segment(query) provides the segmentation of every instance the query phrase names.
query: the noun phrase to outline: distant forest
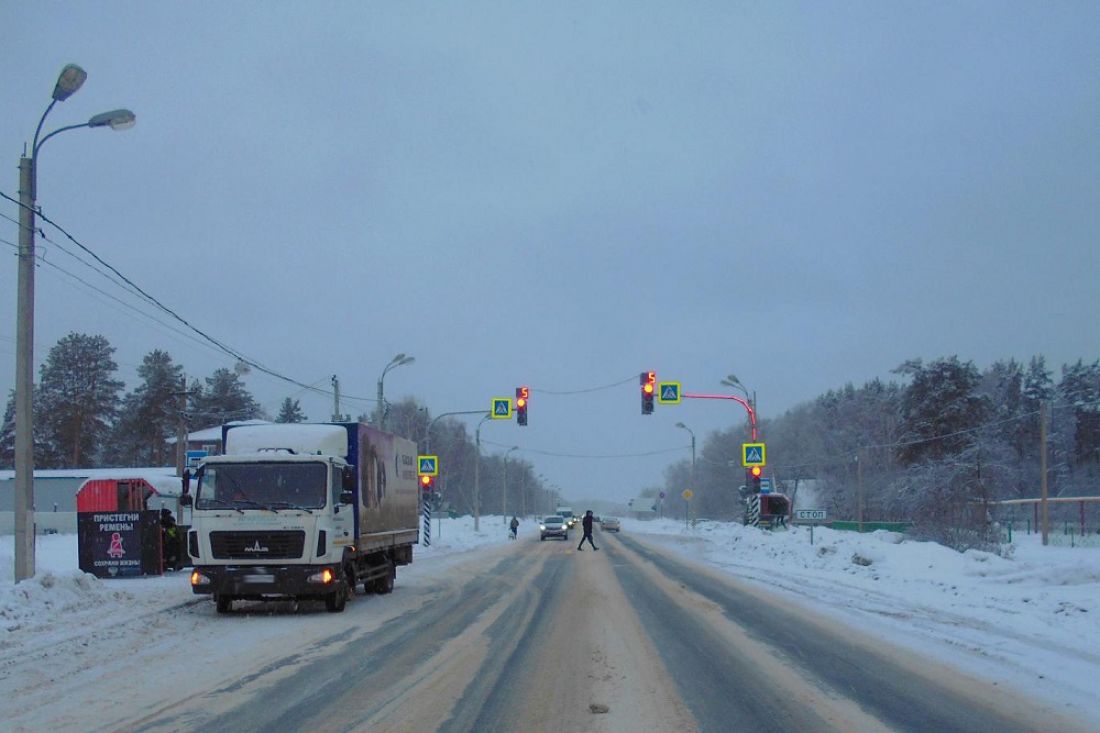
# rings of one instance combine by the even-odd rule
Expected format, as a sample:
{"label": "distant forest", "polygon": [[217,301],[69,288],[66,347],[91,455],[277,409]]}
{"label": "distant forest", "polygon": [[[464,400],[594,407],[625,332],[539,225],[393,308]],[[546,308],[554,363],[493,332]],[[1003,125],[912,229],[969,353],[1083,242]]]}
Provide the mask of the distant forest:
{"label": "distant forest", "polygon": [[[138,370],[139,383],[129,393],[117,375],[113,346],[101,335],[70,333],[54,345],[43,363],[33,397],[35,416],[35,464],[37,469],[174,466],[176,461],[174,441],[181,426],[193,431],[237,420],[270,419],[240,379],[247,369],[219,369],[207,378],[186,383],[183,369],[167,352],[157,349],[147,354]],[[482,513],[550,513],[560,498],[537,474],[532,463],[516,456],[483,455],[476,463],[476,446],[464,423],[444,418],[431,428],[431,448],[447,468],[438,488],[448,508],[460,514],[474,513],[475,462],[480,472],[478,498]],[[414,398],[386,404],[386,429],[424,444],[432,418],[427,408]],[[14,392],[8,398],[0,434],[0,468],[14,468]],[[278,422],[307,422],[298,401],[287,396],[274,420]],[[377,406],[371,413],[356,416],[361,421],[377,424],[380,417]],[[314,419],[329,420],[328,414]]]}
{"label": "distant forest", "polygon": [[[850,384],[760,423],[761,436],[768,446],[767,474],[789,495],[806,486],[834,519],[855,519],[861,495],[866,520],[906,520],[933,527],[980,526],[988,519],[982,501],[1036,497],[1040,489],[1040,405],[1045,403],[1048,417],[1048,475],[1050,496],[1100,495],[1100,362],[1062,365],[1057,381],[1041,355],[1024,365],[1013,360],[998,361],[981,372],[973,363],[952,356],[931,361],[911,360],[894,369],[898,381],[873,380],[858,388]],[[183,369],[163,350],[147,353],[138,371],[140,383],[127,393],[118,378],[113,348],[103,336],[71,333],[54,345],[43,363],[35,390],[35,461],[38,468],[169,466],[176,462],[172,440],[182,423],[192,430],[238,420],[268,417],[240,380],[244,370],[219,369],[207,378],[186,384]],[[694,479],[689,458],[668,466],[663,481],[642,491],[643,502],[675,515],[683,514],[682,489],[693,488],[692,513],[718,519],[740,518],[743,511],[740,445],[748,439],[747,424],[739,423],[702,439]],[[558,498],[526,459],[487,455],[480,458],[480,503],[483,512],[551,512]],[[441,488],[455,512],[473,512],[475,446],[463,423],[446,418],[432,427],[432,449],[449,468]],[[414,398],[387,405],[387,429],[423,443],[431,420],[429,409]],[[14,449],[14,397],[9,395],[0,435],[0,467],[12,468]],[[275,421],[307,421],[297,401],[287,396]],[[357,416],[362,421],[378,423],[377,405],[373,413]]]}
{"label": "distant forest", "polygon": [[[894,369],[899,381],[872,380],[859,388],[849,384],[761,423],[761,438],[766,440],[769,464],[766,472],[790,495],[801,485],[812,486],[815,498],[834,518],[855,519],[862,492],[865,519],[911,521],[938,527],[976,526],[988,520],[982,501],[1038,497],[1040,490],[1040,405],[1045,402],[1048,412],[1048,476],[1050,496],[1100,495],[1100,362],[1063,365],[1057,384],[1041,355],[1032,358],[1026,366],[1013,360],[996,362],[982,372],[972,363],[952,356],[931,361],[911,360]],[[669,497],[679,497],[682,487],[694,487],[693,512],[701,516],[726,518],[741,512],[736,484],[744,483],[738,450],[747,437],[747,426],[740,425],[707,436],[697,462],[695,482],[691,481],[691,461],[681,460],[667,469],[663,486],[647,490],[651,497],[662,488]],[[683,512],[682,500],[675,499],[667,506],[672,513]]]}

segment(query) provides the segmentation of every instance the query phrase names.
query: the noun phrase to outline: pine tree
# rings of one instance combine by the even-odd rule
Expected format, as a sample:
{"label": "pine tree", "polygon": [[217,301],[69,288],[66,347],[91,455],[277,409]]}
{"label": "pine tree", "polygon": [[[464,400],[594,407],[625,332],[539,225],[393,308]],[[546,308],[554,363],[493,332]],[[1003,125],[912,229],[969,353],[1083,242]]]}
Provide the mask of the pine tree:
{"label": "pine tree", "polygon": [[4,413],[2,425],[0,425],[0,469],[14,469],[15,439],[15,392],[11,389]]}
{"label": "pine tree", "polygon": [[43,467],[83,467],[95,465],[99,452],[105,444],[119,403],[119,393],[125,385],[113,377],[118,367],[111,357],[115,350],[103,336],[69,333],[51,349],[41,369],[39,393],[41,407],[36,406],[36,420],[41,422],[48,455],[44,457]]}
{"label": "pine tree", "polygon": [[275,421],[278,423],[300,423],[308,421],[308,417],[306,417],[302,411],[298,400],[293,400],[287,396],[280,407],[280,411]]}
{"label": "pine tree", "polygon": [[1081,359],[1076,364],[1064,366],[1059,391],[1062,400],[1068,404],[1074,420],[1074,460],[1076,464],[1100,463],[1100,361],[1085,365]]}
{"label": "pine tree", "polygon": [[166,351],[154,350],[145,356],[142,364],[138,369],[138,376],[144,381],[124,398],[113,430],[109,458],[114,464],[159,466],[171,464],[173,458],[168,448],[167,439],[175,434],[179,417],[181,394],[184,385],[182,367],[173,363],[171,356]]}
{"label": "pine tree", "polygon": [[959,362],[957,355],[937,360],[914,370],[912,382],[904,393],[901,405],[902,435],[904,444],[900,450],[900,458],[907,463],[915,463],[927,458],[938,459],[961,452],[974,442],[975,436],[966,432],[981,424],[989,410],[988,400],[976,392],[981,376],[972,362]]}
{"label": "pine tree", "polygon": [[215,371],[213,375],[205,379],[206,385],[193,399],[192,424],[213,425],[264,417],[262,408],[254,399],[241,381],[240,376],[236,371],[223,368]]}

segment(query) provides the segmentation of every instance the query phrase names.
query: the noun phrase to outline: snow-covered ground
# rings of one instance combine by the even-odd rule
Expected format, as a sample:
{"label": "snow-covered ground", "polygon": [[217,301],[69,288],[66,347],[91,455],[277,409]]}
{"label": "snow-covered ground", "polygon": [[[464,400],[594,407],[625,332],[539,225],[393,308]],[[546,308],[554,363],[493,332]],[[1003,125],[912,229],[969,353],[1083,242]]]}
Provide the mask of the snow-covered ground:
{"label": "snow-covered ground", "polygon": [[[737,525],[704,522],[691,529],[674,520],[623,521],[623,533],[772,590],[796,602],[850,623],[870,634],[949,662],[969,672],[1023,690],[1100,723],[1100,697],[1094,692],[1100,674],[1100,548],[1042,547],[1037,536],[1016,535],[1010,559],[975,551],[961,554],[933,543],[916,542],[894,533],[859,534],[816,528],[812,547],[808,527],[773,533]],[[100,580],[78,571],[76,535],[39,536],[36,577],[18,584],[13,583],[13,537],[0,537],[0,695],[16,694],[29,680],[11,679],[17,669],[25,676],[27,659],[41,659],[39,684],[50,684],[58,674],[54,665],[74,662],[77,658],[65,642],[98,625],[109,638],[137,622],[166,632],[163,610],[187,608],[204,600],[191,595],[186,572],[151,578]],[[477,533],[470,518],[445,520],[431,548],[416,547],[414,563],[399,572],[399,583],[426,583],[442,577],[472,549],[508,542],[501,517],[483,517]],[[530,538],[536,527],[529,521],[521,526],[521,539]],[[277,629],[256,630],[256,634],[281,633]]]}
{"label": "snow-covered ground", "polygon": [[644,535],[644,539],[692,560],[785,594],[794,601],[842,620],[872,635],[948,662],[972,674],[1024,690],[1055,705],[1075,711],[1100,725],[1100,701],[1095,691],[1100,669],[1100,547],[1043,547],[1038,535],[1015,534],[1009,559],[981,551],[957,552],[936,543],[911,541],[900,534],[880,531],[863,535],[816,527],[811,547],[808,526],[775,533],[734,524],[704,522],[689,530],[684,523],[666,519],[650,522],[624,521],[623,531]]}

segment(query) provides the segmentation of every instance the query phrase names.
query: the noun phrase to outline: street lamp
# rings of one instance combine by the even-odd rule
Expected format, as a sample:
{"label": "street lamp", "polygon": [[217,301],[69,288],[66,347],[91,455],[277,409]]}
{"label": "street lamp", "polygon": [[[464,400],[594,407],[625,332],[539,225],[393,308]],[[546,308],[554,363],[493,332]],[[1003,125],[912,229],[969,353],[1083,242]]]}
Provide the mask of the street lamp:
{"label": "street lamp", "polygon": [[[729,374],[726,378],[721,381],[722,385],[736,388],[741,390],[745,394],[745,399],[751,406],[751,411],[753,415],[752,421],[754,434],[755,430],[756,416],[758,415],[755,389],[750,396],[749,392],[746,388],[735,375]],[[753,439],[756,439],[755,433]]]}
{"label": "street lamp", "polygon": [[691,489],[696,489],[696,475],[695,471],[696,465],[696,438],[694,432],[682,422],[679,422],[674,426],[685,430],[691,435],[692,463],[691,479],[692,485]]}
{"label": "street lamp", "polygon": [[399,353],[387,364],[378,380],[377,387],[377,398],[379,413],[379,428],[384,430],[387,410],[385,405],[383,387],[384,379],[387,372],[393,368],[413,363],[416,359],[411,356],[407,356],[403,353]]}
{"label": "street lamp", "polygon": [[136,121],[135,115],[128,110],[120,109],[95,115],[86,123],[61,127],[38,140],[46,118],[56,103],[65,100],[80,89],[88,74],[76,64],[68,64],[61,72],[52,94],[52,100],[44,112],[36,128],[29,157],[24,153],[19,162],[19,185],[20,203],[17,296],[15,411],[15,497],[14,508],[15,530],[14,575],[16,583],[35,574],[35,557],[33,487],[34,462],[33,447],[33,329],[34,313],[35,217],[38,152],[46,140],[64,131],[86,127],[108,127],[119,130],[131,127]]}
{"label": "street lamp", "polygon": [[479,531],[480,509],[480,461],[481,457],[480,444],[480,434],[481,426],[488,420],[492,418],[492,414],[486,414],[478,424],[475,433],[475,443],[476,447],[475,468],[474,505],[475,532]]}
{"label": "street lamp", "polygon": [[502,515],[504,518],[504,523],[507,524],[506,508],[507,488],[507,467],[508,455],[514,451],[519,450],[519,446],[513,446],[506,451],[503,458],[503,474],[502,497]]}

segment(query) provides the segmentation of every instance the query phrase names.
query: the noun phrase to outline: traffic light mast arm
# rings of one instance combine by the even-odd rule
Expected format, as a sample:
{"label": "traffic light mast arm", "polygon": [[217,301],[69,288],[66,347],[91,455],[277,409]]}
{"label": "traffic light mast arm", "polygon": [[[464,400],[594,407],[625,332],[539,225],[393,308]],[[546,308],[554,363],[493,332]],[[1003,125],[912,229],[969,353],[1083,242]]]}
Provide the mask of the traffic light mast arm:
{"label": "traffic light mast arm", "polygon": [[751,438],[754,442],[758,440],[757,431],[757,421],[755,411],[747,400],[741,398],[735,395],[711,394],[702,394],[682,393],[682,399],[711,399],[732,400],[737,402],[743,406],[748,414],[751,428]]}

